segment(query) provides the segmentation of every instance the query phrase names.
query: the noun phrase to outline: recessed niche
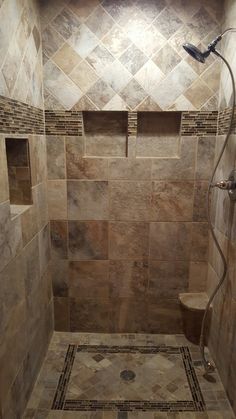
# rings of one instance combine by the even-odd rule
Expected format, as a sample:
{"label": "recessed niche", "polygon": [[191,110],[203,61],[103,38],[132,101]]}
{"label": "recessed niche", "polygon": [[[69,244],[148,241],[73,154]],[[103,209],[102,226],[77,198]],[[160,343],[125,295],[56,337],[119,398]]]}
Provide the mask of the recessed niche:
{"label": "recessed niche", "polygon": [[103,111],[101,112],[84,112],[84,124],[85,146],[85,155],[89,157],[126,157],[127,153],[127,112],[108,112]]}
{"label": "recessed niche", "polygon": [[6,138],[6,150],[7,158],[8,174],[9,186],[10,204],[17,205],[28,205],[32,203],[31,178],[29,156],[29,148],[27,139],[19,138]]}
{"label": "recessed niche", "polygon": [[158,158],[171,157],[177,157],[179,152],[180,129],[181,123],[181,112],[140,112],[138,115],[138,122],[137,145],[136,153],[137,157],[154,157]]}

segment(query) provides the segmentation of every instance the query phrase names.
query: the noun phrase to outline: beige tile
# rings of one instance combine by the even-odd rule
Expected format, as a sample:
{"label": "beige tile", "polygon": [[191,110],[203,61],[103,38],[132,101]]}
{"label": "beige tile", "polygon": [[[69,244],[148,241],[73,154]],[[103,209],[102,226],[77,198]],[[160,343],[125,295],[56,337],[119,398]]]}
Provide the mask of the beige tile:
{"label": "beige tile", "polygon": [[76,66],[70,74],[70,77],[83,92],[86,93],[89,88],[98,80],[98,76],[92,68],[87,62],[88,61],[83,61],[77,66]]}
{"label": "beige tile", "polygon": [[40,135],[30,135],[29,138],[30,161],[31,171],[31,180],[32,186],[34,186],[46,180],[47,175],[46,152],[47,154],[46,145],[46,141],[45,136]]}
{"label": "beige tile", "polygon": [[51,220],[60,219],[67,219],[67,186],[66,181],[62,180],[51,180],[53,181],[48,181],[48,205],[49,217]]}
{"label": "beige tile", "polygon": [[68,225],[69,235],[69,258],[75,260],[104,260],[108,259],[108,223],[105,221],[69,221]]}
{"label": "beige tile", "polygon": [[146,293],[147,288],[148,284],[148,261],[125,261],[120,260],[118,261],[110,260],[109,265],[109,279],[110,295],[112,298],[143,297]]}
{"label": "beige tile", "polygon": [[158,260],[190,260],[191,228],[191,224],[182,222],[162,222],[158,223],[150,223],[150,258]]}
{"label": "beige tile", "polygon": [[131,181],[133,182],[125,181],[110,181],[109,184],[109,195],[110,203],[109,218],[112,220],[119,220],[142,221],[148,221],[150,218],[151,196],[151,183],[143,181]]}
{"label": "beige tile", "polygon": [[199,79],[197,79],[184,94],[191,103],[198,109],[212,96],[213,92],[209,88],[206,83]]}
{"label": "beige tile", "polygon": [[194,261],[206,261],[208,257],[208,234],[209,236],[208,228],[208,224],[206,223],[193,223],[192,226],[192,241],[191,256],[191,260]]}
{"label": "beige tile", "polygon": [[89,3],[85,0],[79,0],[79,2],[76,0],[71,0],[69,4],[69,6],[74,13],[82,20],[84,20],[89,16],[99,3],[99,1],[97,0],[91,0]]}
{"label": "beige tile", "polygon": [[4,202],[4,201],[8,200],[9,196],[8,176],[7,167],[6,153],[5,144],[5,138],[4,136],[0,136],[0,165],[1,169],[0,184],[0,202]]}
{"label": "beige tile", "polygon": [[110,222],[109,241],[109,258],[114,260],[119,259],[140,259],[147,258],[148,254],[148,244],[149,238],[148,227],[148,223],[138,222],[135,223],[131,222]]}
{"label": "beige tile", "polygon": [[54,221],[50,221],[50,228],[51,244],[51,248],[52,258],[55,259],[67,259],[68,255],[68,225],[67,221],[55,220]]}
{"label": "beige tile", "polygon": [[23,246],[24,246],[34,237],[38,230],[37,215],[36,205],[34,204],[30,206],[29,205],[28,209],[21,214],[21,222],[22,234]]}
{"label": "beige tile", "polygon": [[48,210],[47,189],[47,184],[45,183],[41,183],[33,188],[32,190],[33,196],[33,201],[36,207],[37,218],[38,228],[39,230],[43,228],[48,221]]}
{"label": "beige tile", "polygon": [[110,15],[106,13],[104,9],[99,5],[90,15],[88,19],[86,20],[86,24],[93,33],[100,39],[107,34],[114,24],[114,22]]}
{"label": "beige tile", "polygon": [[151,159],[141,159],[143,158],[133,159],[121,158],[117,159],[113,158],[114,159],[109,159],[109,178],[115,180],[113,179],[128,180],[151,180]]}
{"label": "beige tile", "polygon": [[48,175],[48,179],[65,179],[65,143],[65,137],[61,136],[55,136],[49,135],[51,136],[47,136],[47,163]]}
{"label": "beige tile", "polygon": [[115,56],[120,56],[122,52],[126,49],[127,49],[131,42],[127,35],[125,31],[123,31],[121,27],[117,25],[114,25],[110,32],[102,39],[102,41],[106,48]]}
{"label": "beige tile", "polygon": [[53,58],[52,58],[55,63],[67,74],[71,73],[74,68],[80,63],[82,59],[79,55],[68,43],[64,43],[62,47],[54,54]]}
{"label": "beige tile", "polygon": [[60,297],[54,297],[54,303],[55,323],[55,330],[58,331],[69,331],[69,326],[69,302],[68,298]]}
{"label": "beige tile", "polygon": [[207,263],[205,262],[190,262],[189,283],[189,292],[204,292],[206,289],[207,269]]}
{"label": "beige tile", "polygon": [[151,218],[154,221],[191,221],[193,212],[193,190],[194,182],[152,182],[152,195]]}
{"label": "beige tile", "polygon": [[104,181],[67,181],[68,203],[68,215],[69,219],[80,220],[104,220],[108,219],[108,182]]}

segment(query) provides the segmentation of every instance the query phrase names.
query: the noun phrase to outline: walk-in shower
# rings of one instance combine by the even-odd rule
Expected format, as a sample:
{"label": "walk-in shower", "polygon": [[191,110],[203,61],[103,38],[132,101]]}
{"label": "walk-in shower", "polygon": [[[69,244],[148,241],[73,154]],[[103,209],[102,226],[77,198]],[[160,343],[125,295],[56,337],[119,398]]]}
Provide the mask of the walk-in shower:
{"label": "walk-in shower", "polygon": [[209,183],[207,194],[207,216],[209,228],[213,239],[218,250],[223,264],[223,272],[219,282],[210,297],[206,307],[202,322],[200,340],[200,350],[204,367],[207,374],[215,370],[211,362],[208,361],[205,355],[205,336],[206,324],[210,308],[213,301],[219,290],[223,284],[226,278],[228,266],[227,265],[227,261],[214,231],[211,213],[211,191],[213,187],[218,187],[229,191],[229,196],[232,201],[235,201],[235,192],[236,186],[235,175],[235,171],[231,172],[228,179],[214,183],[214,178],[220,162],[229,140],[233,123],[235,102],[235,84],[233,72],[227,60],[222,56],[220,52],[215,49],[219,41],[221,41],[222,37],[229,32],[236,32],[236,28],[228,28],[221,34],[214,39],[208,46],[207,50],[202,52],[199,48],[189,43],[186,43],[182,46],[189,55],[201,63],[205,63],[206,58],[212,53],[221,58],[226,65],[229,71],[232,83],[232,108],[229,125],[225,140],[214,167]]}

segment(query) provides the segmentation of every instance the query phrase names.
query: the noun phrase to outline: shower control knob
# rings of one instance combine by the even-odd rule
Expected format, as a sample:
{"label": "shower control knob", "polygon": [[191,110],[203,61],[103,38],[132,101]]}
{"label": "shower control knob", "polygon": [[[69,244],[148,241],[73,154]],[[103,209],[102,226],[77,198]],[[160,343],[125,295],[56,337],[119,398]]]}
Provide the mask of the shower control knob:
{"label": "shower control knob", "polygon": [[228,190],[229,198],[230,196],[231,201],[236,201],[236,170],[232,170],[227,180],[223,180],[215,183],[210,186],[214,187],[218,187],[219,189]]}

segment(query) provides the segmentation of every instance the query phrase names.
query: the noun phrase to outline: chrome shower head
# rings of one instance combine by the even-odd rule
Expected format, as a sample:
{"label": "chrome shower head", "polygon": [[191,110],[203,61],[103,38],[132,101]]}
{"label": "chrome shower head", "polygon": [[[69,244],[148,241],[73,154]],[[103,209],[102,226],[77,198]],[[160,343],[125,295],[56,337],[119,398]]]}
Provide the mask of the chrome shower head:
{"label": "chrome shower head", "polygon": [[193,45],[189,43],[185,43],[183,46],[183,47],[187,53],[193,57],[193,58],[202,63],[205,63],[205,59],[210,55],[211,51],[209,49],[203,52],[199,51],[201,50],[199,49]]}

